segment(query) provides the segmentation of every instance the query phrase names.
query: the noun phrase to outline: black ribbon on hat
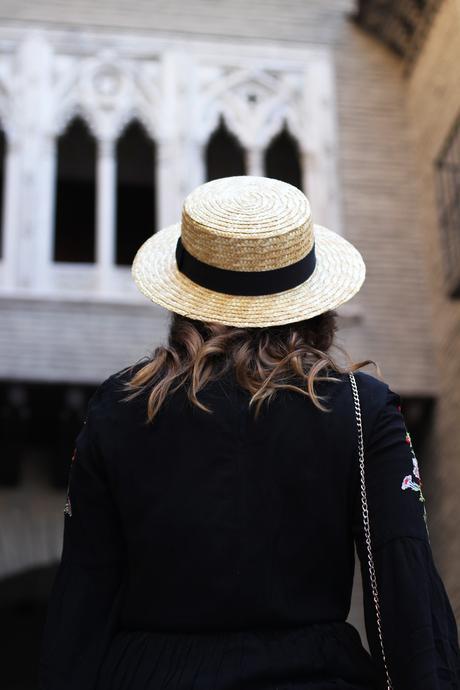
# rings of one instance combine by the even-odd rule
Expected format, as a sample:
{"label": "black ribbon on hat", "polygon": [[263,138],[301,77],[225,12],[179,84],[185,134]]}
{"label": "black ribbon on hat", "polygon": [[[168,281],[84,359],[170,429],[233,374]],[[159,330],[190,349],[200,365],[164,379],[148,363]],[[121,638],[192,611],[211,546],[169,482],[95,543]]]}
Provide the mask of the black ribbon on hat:
{"label": "black ribbon on hat", "polygon": [[195,283],[214,291],[236,295],[247,296],[255,296],[272,294],[293,288],[307,280],[314,271],[316,264],[315,244],[303,258],[292,264],[279,268],[260,271],[236,271],[228,269],[224,269],[210,265],[198,259],[188,252],[179,237],[177,242],[175,255],[178,269]]}

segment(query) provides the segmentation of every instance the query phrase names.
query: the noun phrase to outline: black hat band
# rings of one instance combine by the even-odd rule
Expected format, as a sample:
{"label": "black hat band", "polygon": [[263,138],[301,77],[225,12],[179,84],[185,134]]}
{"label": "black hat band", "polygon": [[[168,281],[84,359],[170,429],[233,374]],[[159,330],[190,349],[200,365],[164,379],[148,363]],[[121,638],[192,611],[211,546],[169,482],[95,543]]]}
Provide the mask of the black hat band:
{"label": "black hat band", "polygon": [[178,269],[192,281],[211,290],[228,294],[247,296],[258,296],[272,294],[293,288],[307,280],[312,274],[316,265],[315,243],[303,258],[292,264],[280,268],[258,271],[236,271],[212,266],[194,257],[184,246],[179,235],[175,255]]}

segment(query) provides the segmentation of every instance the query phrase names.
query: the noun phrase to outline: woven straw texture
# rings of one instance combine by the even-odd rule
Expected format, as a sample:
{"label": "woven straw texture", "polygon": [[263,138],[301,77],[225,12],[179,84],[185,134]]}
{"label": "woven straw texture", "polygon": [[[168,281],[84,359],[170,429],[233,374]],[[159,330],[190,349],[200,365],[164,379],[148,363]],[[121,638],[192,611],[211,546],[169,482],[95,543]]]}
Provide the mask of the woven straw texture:
{"label": "woven straw texture", "polygon": [[[302,192],[289,184],[269,178],[245,176],[225,178],[206,183],[195,189],[184,202],[181,222],[158,231],[139,248],[132,266],[132,275],[139,290],[152,301],[172,311],[195,319],[245,327],[258,327],[283,324],[313,317],[348,301],[360,288],[365,278],[365,265],[360,253],[352,244],[336,233],[312,222],[309,201]],[[194,282],[178,270],[175,257],[176,242],[179,236],[187,250],[198,259],[214,266],[235,271],[260,271],[284,267],[303,258],[315,243],[316,267],[311,276],[302,284],[282,292],[258,296],[240,296],[213,291]]]}

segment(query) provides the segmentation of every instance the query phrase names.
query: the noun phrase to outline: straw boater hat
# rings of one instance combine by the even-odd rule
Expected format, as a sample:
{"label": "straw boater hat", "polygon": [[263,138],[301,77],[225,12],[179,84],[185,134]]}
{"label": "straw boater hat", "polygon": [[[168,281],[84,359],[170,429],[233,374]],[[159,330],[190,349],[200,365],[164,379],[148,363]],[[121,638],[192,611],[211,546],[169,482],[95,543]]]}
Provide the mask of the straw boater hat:
{"label": "straw boater hat", "polygon": [[298,188],[279,180],[253,176],[239,176],[214,180],[199,186],[185,198],[181,222],[158,231],[139,248],[132,266],[133,278],[140,291],[152,301],[172,311],[195,319],[245,327],[259,327],[284,324],[310,318],[341,305],[358,292],[365,278],[365,265],[360,253],[351,243],[333,231],[313,223],[308,199]]}

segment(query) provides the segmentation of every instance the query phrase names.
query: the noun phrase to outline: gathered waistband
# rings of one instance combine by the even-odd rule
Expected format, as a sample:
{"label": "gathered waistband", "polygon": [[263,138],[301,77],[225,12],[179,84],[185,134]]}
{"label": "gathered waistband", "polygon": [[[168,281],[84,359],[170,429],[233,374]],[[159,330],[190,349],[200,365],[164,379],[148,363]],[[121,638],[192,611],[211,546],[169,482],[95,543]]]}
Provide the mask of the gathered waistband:
{"label": "gathered waistband", "polygon": [[238,631],[185,632],[134,630],[120,630],[114,637],[103,664],[98,690],[164,690],[246,690],[284,690],[305,688],[329,690],[374,690],[375,668],[369,655],[362,645],[358,631],[349,623],[341,621],[308,624],[299,628],[270,629],[262,628]]}

